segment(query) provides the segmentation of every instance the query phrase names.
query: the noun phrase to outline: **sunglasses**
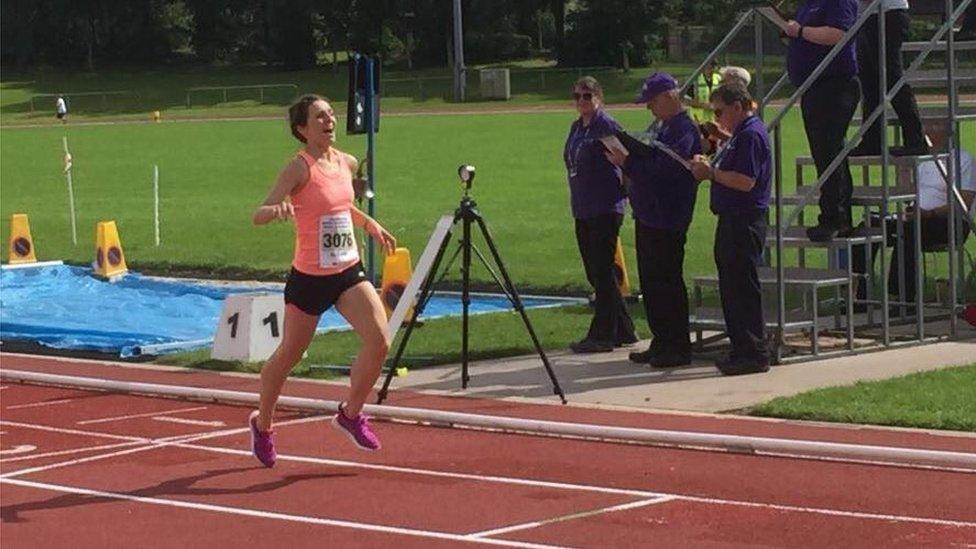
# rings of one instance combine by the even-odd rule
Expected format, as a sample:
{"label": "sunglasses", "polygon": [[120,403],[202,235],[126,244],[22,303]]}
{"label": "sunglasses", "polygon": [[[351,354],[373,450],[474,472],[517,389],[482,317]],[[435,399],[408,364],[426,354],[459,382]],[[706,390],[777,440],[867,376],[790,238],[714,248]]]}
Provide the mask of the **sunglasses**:
{"label": "sunglasses", "polygon": [[715,118],[719,118],[722,116],[723,110],[724,109],[714,109],[714,116]]}
{"label": "sunglasses", "polygon": [[578,101],[581,99],[587,101],[591,101],[593,98],[593,93],[589,92],[580,93],[575,91],[572,95],[575,100]]}

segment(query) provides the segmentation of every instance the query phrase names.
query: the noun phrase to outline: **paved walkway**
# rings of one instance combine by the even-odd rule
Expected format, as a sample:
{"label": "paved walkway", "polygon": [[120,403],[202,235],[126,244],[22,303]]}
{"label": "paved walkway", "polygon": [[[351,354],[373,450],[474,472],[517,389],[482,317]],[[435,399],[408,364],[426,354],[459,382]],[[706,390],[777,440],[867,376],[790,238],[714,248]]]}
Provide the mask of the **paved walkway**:
{"label": "paved walkway", "polygon": [[[852,384],[858,381],[883,379],[949,366],[976,363],[976,330],[963,322],[961,326],[966,339],[816,361],[776,366],[767,374],[732,377],[722,376],[708,360],[697,360],[689,367],[662,371],[630,363],[627,358],[629,348],[605,354],[577,355],[563,351],[548,354],[556,375],[571,404],[704,412],[722,412],[746,408],[780,396],[787,396],[817,388]],[[467,390],[460,390],[460,364],[411,370],[407,376],[394,378],[393,387],[434,393],[466,395],[485,398],[509,398],[557,402],[542,363],[537,355],[490,360],[471,363],[469,369],[471,380]],[[633,348],[643,349],[646,341]]]}

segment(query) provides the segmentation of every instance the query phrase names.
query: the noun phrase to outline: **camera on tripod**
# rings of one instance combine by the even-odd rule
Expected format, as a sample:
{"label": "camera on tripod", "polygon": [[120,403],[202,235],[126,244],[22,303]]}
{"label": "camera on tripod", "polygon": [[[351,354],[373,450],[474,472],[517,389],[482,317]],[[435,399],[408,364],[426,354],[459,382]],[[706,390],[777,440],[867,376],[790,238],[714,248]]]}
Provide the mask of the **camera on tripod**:
{"label": "camera on tripod", "polygon": [[[464,193],[454,214],[441,217],[421,257],[410,281],[391,318],[391,325],[396,326],[401,322],[414,295],[418,295],[411,320],[406,326],[405,332],[388,363],[387,376],[377,395],[377,403],[382,404],[386,397],[394,374],[420,316],[423,312],[433,291],[433,283],[444,278],[457,257],[461,257],[462,346],[461,353],[461,372],[462,388],[466,388],[470,379],[468,370],[469,356],[469,315],[471,284],[470,276],[472,259],[476,257],[500,286],[516,312],[518,312],[551,381],[554,394],[558,395],[563,403],[567,402],[550,363],[529,320],[518,292],[505,266],[484,220],[469,192],[477,170],[472,165],[462,164],[457,171]],[[460,223],[461,233],[457,248],[440,274],[445,253],[452,240],[453,231]],[[479,230],[490,252],[488,256],[481,252],[472,241],[472,226]],[[490,257],[494,265],[488,263]]]}
{"label": "camera on tripod", "polygon": [[476,172],[476,168],[472,165],[461,164],[458,168],[458,175],[462,183],[462,185],[465,191],[469,191],[472,185]]}

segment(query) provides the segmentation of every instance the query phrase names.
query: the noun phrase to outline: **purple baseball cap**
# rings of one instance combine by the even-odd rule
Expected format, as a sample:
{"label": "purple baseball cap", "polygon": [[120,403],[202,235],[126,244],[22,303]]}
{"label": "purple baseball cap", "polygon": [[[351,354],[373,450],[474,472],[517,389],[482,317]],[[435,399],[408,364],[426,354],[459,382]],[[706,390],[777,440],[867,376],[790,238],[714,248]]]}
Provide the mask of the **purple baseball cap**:
{"label": "purple baseball cap", "polygon": [[634,103],[640,104],[650,102],[654,97],[660,93],[678,88],[678,82],[669,74],[662,72],[655,72],[646,78],[643,83],[639,95],[635,98]]}

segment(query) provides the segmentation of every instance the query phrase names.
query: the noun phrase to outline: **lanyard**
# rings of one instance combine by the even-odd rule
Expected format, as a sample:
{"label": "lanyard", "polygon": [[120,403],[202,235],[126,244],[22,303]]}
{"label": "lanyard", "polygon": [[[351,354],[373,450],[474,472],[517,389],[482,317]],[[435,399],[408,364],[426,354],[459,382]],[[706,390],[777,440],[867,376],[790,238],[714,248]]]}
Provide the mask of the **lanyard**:
{"label": "lanyard", "polygon": [[569,166],[570,177],[575,177],[578,172],[580,154],[588,137],[590,126],[585,126],[581,123],[575,129],[570,139]]}

